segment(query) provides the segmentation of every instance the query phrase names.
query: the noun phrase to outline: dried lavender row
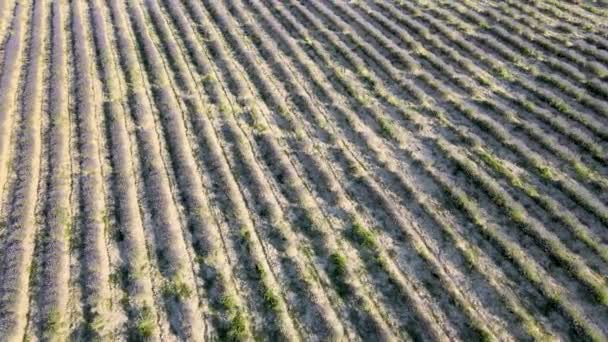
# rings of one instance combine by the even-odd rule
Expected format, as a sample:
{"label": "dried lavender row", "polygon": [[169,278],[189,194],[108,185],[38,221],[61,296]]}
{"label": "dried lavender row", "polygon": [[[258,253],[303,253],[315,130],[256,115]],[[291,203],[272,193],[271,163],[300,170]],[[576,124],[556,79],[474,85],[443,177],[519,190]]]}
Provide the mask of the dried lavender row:
{"label": "dried lavender row", "polygon": [[46,41],[47,10],[45,1],[38,1],[34,4],[30,28],[31,30],[28,48],[28,60],[23,92],[20,96],[20,115],[15,154],[15,180],[10,194],[11,202],[8,213],[7,233],[3,238],[3,247],[0,288],[0,336],[10,341],[23,339],[28,311],[29,282],[37,231],[37,224],[35,220],[35,208],[38,200],[37,193],[41,167],[41,126],[43,106],[42,95],[44,88],[42,84],[45,69]]}
{"label": "dried lavender row", "polygon": [[[5,40],[5,36],[7,29],[11,22],[12,16],[16,8],[16,3],[12,0],[7,0],[0,3],[0,43],[3,43]],[[4,53],[4,49],[0,49],[0,59]]]}
{"label": "dried lavender row", "polygon": [[29,19],[27,15],[30,7],[30,2],[16,5],[15,13],[13,17],[11,33],[4,44],[4,57],[0,79],[0,199],[3,199],[4,192],[7,182],[10,165],[9,161],[12,157],[13,151],[10,146],[13,133],[15,110],[16,97],[23,68],[20,63],[25,49],[24,45]]}
{"label": "dried lavender row", "polygon": [[89,33],[85,25],[83,12],[79,2],[72,2],[71,7],[71,19],[72,47],[75,64],[75,71],[77,75],[75,80],[76,104],[77,113],[75,117],[78,123],[79,148],[80,152],[79,159],[81,175],[80,180],[80,200],[82,211],[82,217],[77,224],[81,226],[83,272],[80,280],[82,284],[85,304],[85,320],[90,324],[88,332],[94,335],[105,336],[113,329],[110,315],[109,258],[106,247],[105,233],[107,228],[104,220],[105,210],[105,193],[100,156],[101,146],[98,129],[98,118],[100,114],[100,104],[94,90],[96,80],[94,72],[94,66],[91,56],[91,43],[89,39]]}
{"label": "dried lavender row", "polygon": [[73,218],[70,200],[71,185],[70,178],[71,167],[70,148],[68,103],[67,46],[64,29],[66,25],[65,6],[58,2],[54,2],[51,7],[52,20],[51,25],[52,42],[50,62],[49,111],[50,130],[48,144],[52,147],[49,152],[48,194],[46,201],[46,224],[43,229],[44,239],[41,283],[44,284],[39,294],[40,313],[38,319],[39,329],[41,337],[48,339],[66,337],[69,317],[67,312],[69,277],[70,233],[73,222]]}

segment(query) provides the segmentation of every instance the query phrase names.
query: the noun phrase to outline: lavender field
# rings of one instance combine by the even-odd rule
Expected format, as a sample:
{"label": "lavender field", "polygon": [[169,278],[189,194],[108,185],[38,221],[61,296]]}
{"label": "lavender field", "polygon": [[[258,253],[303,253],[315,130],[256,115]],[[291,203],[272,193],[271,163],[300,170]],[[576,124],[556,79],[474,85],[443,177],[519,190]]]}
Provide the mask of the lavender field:
{"label": "lavender field", "polygon": [[608,341],[608,3],[600,1],[518,0],[0,0],[0,341]]}

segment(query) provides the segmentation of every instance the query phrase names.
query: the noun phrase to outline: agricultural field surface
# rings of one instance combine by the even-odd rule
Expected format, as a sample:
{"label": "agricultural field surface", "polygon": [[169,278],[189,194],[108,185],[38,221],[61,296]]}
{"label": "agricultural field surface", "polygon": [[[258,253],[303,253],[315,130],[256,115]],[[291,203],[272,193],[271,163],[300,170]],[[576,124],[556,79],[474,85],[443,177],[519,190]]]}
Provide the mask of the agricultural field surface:
{"label": "agricultural field surface", "polygon": [[0,0],[0,341],[608,341],[608,4],[603,0],[76,0]]}

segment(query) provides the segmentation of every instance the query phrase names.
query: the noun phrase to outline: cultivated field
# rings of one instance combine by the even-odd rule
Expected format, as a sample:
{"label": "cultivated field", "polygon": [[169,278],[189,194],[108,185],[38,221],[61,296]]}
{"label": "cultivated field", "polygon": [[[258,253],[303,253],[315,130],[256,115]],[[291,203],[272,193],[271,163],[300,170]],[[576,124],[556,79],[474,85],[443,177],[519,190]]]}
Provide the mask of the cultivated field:
{"label": "cultivated field", "polygon": [[0,341],[127,340],[232,340],[347,341],[413,340],[446,341],[542,340],[607,341],[608,333],[608,6],[591,1],[449,0],[72,0],[0,0]]}

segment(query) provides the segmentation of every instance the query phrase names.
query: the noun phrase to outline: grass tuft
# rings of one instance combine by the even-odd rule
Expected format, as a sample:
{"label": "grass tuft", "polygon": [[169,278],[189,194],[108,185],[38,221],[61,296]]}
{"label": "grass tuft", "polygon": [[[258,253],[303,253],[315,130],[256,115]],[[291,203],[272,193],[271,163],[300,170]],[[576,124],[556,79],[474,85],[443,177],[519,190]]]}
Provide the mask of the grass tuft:
{"label": "grass tuft", "polygon": [[376,238],[373,232],[365,227],[360,223],[353,223],[352,233],[356,241],[362,245],[368,248],[376,248]]}
{"label": "grass tuft", "polygon": [[135,328],[136,332],[136,336],[140,339],[144,340],[149,338],[153,335],[156,325],[152,312],[151,308],[145,306],[140,313],[137,319],[137,323]]}
{"label": "grass tuft", "polygon": [[395,138],[395,130],[393,122],[388,119],[383,118],[379,118],[378,121],[382,135],[386,137],[387,138]]}
{"label": "grass tuft", "polygon": [[163,286],[163,293],[168,297],[172,297],[179,300],[182,300],[190,298],[192,294],[192,289],[184,282],[178,277],[176,277],[171,281]]}
{"label": "grass tuft", "polygon": [[346,257],[338,253],[332,253],[330,256],[330,276],[334,281],[336,286],[336,290],[340,296],[344,297],[348,295],[350,291],[349,287],[345,279],[347,270],[346,262],[347,263]]}

